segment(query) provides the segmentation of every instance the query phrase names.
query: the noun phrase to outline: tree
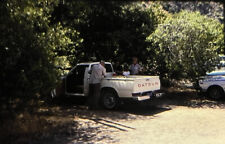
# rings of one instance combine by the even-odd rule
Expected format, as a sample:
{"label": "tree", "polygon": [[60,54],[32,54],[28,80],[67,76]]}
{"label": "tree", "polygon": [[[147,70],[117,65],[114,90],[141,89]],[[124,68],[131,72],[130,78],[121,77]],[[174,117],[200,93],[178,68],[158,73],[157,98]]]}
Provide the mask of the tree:
{"label": "tree", "polygon": [[1,96],[9,99],[15,96],[25,96],[44,95],[57,82],[57,78],[60,71],[55,67],[66,67],[75,64],[80,61],[90,61],[95,56],[97,60],[101,59],[110,60],[118,59],[123,62],[127,62],[130,60],[126,57],[131,57],[134,55],[142,55],[141,60],[145,62],[144,56],[146,56],[146,48],[149,44],[145,40],[147,36],[154,32],[158,24],[164,21],[167,15],[158,4],[149,3],[145,4],[140,2],[123,2],[111,1],[107,2],[93,1],[79,1],[41,0],[37,1],[29,0],[16,1],[10,0],[1,1],[0,10],[2,14],[0,17],[0,25],[1,69]]}
{"label": "tree", "polygon": [[171,13],[177,13],[183,10],[188,10],[193,12],[198,11],[203,15],[206,15],[212,18],[218,19],[222,24],[224,21],[224,9],[223,4],[222,2],[208,1],[188,1],[190,2],[184,1],[162,1],[164,2],[160,2],[164,9]]}
{"label": "tree", "polygon": [[[0,46],[1,62],[0,66],[1,78],[1,96],[8,100],[14,97],[31,97],[35,95],[46,94],[52,86],[56,83],[59,72],[55,67],[57,65],[61,63],[61,56],[66,55],[66,51],[74,51],[76,46],[80,44],[79,34],[76,30],[65,27],[59,22],[55,23],[51,21],[51,15],[54,9],[59,3],[59,1],[49,0],[48,1],[42,0],[37,1],[29,0],[16,1],[10,0],[5,1],[1,1],[0,9],[1,13],[0,20]],[[73,37],[73,40],[70,38]]]}
{"label": "tree", "polygon": [[71,64],[74,65],[80,61],[90,61],[104,59],[108,61],[113,60],[118,60],[122,62],[126,62],[130,61],[129,57],[136,55],[140,56],[141,61],[145,62],[146,60],[143,58],[146,53],[147,42],[145,41],[147,36],[153,32],[157,26],[157,24],[162,22],[166,18],[168,13],[165,12],[159,4],[152,3],[132,2],[126,2],[108,1],[104,2],[96,1],[65,1],[64,5],[60,7],[62,12],[59,20],[62,20],[66,26],[73,28],[73,27],[77,28],[80,33],[80,37],[82,37],[84,41],[76,50],[75,57],[76,55],[77,59],[71,59]]}
{"label": "tree", "polygon": [[204,75],[208,71],[212,71],[217,63],[217,59],[218,55],[224,47],[224,42],[223,25],[216,20],[207,17],[202,15],[198,12],[183,11],[173,16],[168,18],[163,24],[159,25],[155,32],[148,37],[148,41],[153,42],[156,48],[156,62],[157,68],[160,72],[163,77],[175,78],[177,79],[182,78],[186,78],[190,79],[194,81],[200,76]]}

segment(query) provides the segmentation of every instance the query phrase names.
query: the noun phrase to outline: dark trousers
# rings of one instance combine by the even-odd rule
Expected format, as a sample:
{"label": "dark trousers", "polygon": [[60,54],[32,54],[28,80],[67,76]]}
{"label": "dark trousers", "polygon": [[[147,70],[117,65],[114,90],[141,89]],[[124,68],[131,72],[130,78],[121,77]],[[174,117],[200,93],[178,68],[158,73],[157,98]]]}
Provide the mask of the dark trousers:
{"label": "dark trousers", "polygon": [[100,83],[96,83],[98,84],[89,84],[89,88],[88,101],[88,106],[92,109],[96,109],[100,108],[99,104],[100,105],[99,101],[100,103]]}

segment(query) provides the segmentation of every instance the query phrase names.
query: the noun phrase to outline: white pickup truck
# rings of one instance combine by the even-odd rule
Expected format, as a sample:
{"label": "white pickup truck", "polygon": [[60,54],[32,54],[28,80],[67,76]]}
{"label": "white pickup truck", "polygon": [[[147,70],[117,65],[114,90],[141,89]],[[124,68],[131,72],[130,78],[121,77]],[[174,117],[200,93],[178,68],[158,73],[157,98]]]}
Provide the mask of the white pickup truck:
{"label": "white pickup truck", "polygon": [[[117,107],[121,98],[130,98],[135,99],[140,101],[143,100],[149,99],[155,97],[160,97],[161,95],[162,94],[157,91],[160,90],[160,81],[159,76],[140,76],[136,75],[124,76],[114,76],[115,72],[114,71],[111,63],[107,62],[105,63],[106,73],[106,77],[102,80],[101,85],[101,97],[100,102],[104,108],[109,109],[113,109]],[[63,91],[60,92],[64,94],[64,95],[77,96],[88,96],[89,86],[89,81],[90,75],[88,72],[94,64],[95,65],[99,63],[97,62],[92,62],[90,63],[81,63],[76,66],[73,68],[71,70],[63,79]],[[57,89],[56,89],[51,92],[52,97],[54,97],[58,95],[57,93]]]}
{"label": "white pickup truck", "polygon": [[225,70],[217,70],[219,71],[214,71],[209,73],[204,77],[200,80],[199,81],[200,90],[203,92],[206,92],[209,97],[215,99],[219,99],[225,96]]}

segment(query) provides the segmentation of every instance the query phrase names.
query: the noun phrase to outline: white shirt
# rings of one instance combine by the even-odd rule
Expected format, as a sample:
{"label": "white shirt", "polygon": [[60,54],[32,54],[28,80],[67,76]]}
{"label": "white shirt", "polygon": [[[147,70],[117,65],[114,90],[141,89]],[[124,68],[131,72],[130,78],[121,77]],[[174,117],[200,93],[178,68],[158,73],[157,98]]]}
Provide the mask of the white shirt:
{"label": "white shirt", "polygon": [[126,76],[130,75],[130,72],[129,71],[125,71],[124,70],[123,75]]}
{"label": "white shirt", "polygon": [[98,65],[93,65],[92,69],[91,70],[91,74],[89,83],[91,84],[95,84],[100,83],[102,79],[103,79],[106,74],[106,69],[100,64],[96,64]]}
{"label": "white shirt", "polygon": [[136,65],[132,64],[130,67],[131,75],[135,75],[139,74],[139,70],[140,72],[142,68],[141,67],[139,64],[134,64]]}

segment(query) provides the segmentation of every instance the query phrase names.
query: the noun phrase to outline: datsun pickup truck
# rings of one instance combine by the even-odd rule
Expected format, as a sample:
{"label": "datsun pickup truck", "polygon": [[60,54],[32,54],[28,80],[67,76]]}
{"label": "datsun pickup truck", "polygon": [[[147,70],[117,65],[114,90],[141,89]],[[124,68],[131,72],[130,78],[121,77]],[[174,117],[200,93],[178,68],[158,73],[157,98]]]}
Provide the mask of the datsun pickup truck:
{"label": "datsun pickup truck", "polygon": [[[160,88],[160,81],[159,76],[144,76],[138,75],[120,76],[116,76],[111,63],[107,62],[105,64],[106,72],[106,76],[101,82],[101,94],[100,103],[104,108],[109,109],[113,109],[117,107],[121,99],[134,99],[140,101],[162,96],[159,92]],[[63,90],[61,90],[60,95],[81,96],[88,96],[89,88],[89,84],[90,74],[88,73],[91,69],[93,65],[100,64],[97,62],[90,62],[88,63],[80,63],[70,70],[70,72],[65,76],[62,79]],[[52,98],[58,95],[58,89],[54,89],[51,93]]]}

